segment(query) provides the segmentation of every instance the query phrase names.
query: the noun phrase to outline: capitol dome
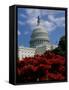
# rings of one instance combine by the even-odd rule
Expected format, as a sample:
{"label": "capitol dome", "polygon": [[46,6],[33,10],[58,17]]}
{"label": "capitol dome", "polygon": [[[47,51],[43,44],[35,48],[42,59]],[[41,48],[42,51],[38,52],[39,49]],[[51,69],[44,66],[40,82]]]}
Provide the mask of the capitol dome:
{"label": "capitol dome", "polygon": [[40,25],[40,21],[38,16],[38,23],[37,27],[33,30],[31,37],[30,43],[30,47],[35,48],[41,45],[48,45],[49,44],[49,40],[48,33],[46,29],[47,28],[45,28]]}

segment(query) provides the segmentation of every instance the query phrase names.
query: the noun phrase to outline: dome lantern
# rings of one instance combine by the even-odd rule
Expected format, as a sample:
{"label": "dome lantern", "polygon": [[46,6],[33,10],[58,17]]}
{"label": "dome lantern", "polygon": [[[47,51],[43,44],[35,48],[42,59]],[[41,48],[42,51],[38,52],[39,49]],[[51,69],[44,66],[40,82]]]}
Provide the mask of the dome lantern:
{"label": "dome lantern", "polygon": [[37,22],[37,26],[39,26],[40,22],[40,17],[38,16]]}

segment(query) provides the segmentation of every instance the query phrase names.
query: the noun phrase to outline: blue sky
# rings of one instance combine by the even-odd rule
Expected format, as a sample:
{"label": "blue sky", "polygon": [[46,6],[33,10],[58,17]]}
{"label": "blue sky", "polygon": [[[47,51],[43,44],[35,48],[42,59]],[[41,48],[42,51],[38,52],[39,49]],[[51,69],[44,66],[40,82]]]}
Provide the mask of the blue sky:
{"label": "blue sky", "polygon": [[40,9],[36,9],[22,8],[18,8],[18,13],[17,11],[18,17],[17,16],[18,20],[17,18],[18,22],[18,46],[22,46],[29,47],[30,35],[31,37],[32,32],[34,29],[35,27],[36,29],[37,23],[37,18],[39,15],[40,19],[41,26],[43,26],[48,32],[49,38],[51,43],[54,44],[58,44],[60,37],[63,37],[61,36],[65,35],[65,11],[58,10],[54,10]]}

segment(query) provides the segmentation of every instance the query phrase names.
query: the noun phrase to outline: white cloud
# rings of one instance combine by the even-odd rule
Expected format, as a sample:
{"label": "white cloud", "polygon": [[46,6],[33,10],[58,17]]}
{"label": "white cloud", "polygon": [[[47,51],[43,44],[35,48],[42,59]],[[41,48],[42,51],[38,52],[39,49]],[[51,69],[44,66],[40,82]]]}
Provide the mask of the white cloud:
{"label": "white cloud", "polygon": [[45,21],[44,23],[44,27],[49,31],[55,30],[56,26],[55,23],[49,21]]}
{"label": "white cloud", "polygon": [[55,20],[54,16],[52,15],[48,15],[48,20],[49,20],[54,22]]}
{"label": "white cloud", "polygon": [[26,31],[25,30],[24,35],[26,35],[30,32]]}
{"label": "white cloud", "polygon": [[64,13],[64,11],[56,10],[50,10],[38,9],[26,9],[26,12],[29,17],[36,17],[40,16],[41,17],[47,15],[55,15],[59,13],[62,14],[60,13]]}
{"label": "white cloud", "polygon": [[36,27],[37,23],[37,18],[33,17],[34,18],[29,18],[26,22],[30,27],[31,31],[32,30]]}
{"label": "white cloud", "polygon": [[[55,10],[45,10],[41,9],[43,10],[37,9],[26,9],[26,16],[24,14],[20,15],[24,18],[26,17],[26,20],[25,22],[19,21],[20,26],[21,25],[28,24],[31,30],[33,30],[37,25],[37,18],[39,15],[42,20],[41,21],[41,25],[46,28],[46,30],[50,31],[54,30],[58,27],[62,27],[65,26],[65,17],[56,17],[55,15],[59,13],[62,13],[64,11],[61,11],[57,10],[59,11]],[[43,16],[45,16],[49,19],[46,20],[42,19]]]}
{"label": "white cloud", "polygon": [[65,17],[55,17],[52,15],[48,15],[48,19],[52,22],[56,24],[57,27],[61,27],[65,26]]}
{"label": "white cloud", "polygon": [[25,23],[22,21],[18,21],[19,26],[20,25],[24,25]]}
{"label": "white cloud", "polygon": [[[41,20],[40,25],[41,23],[41,27],[42,25],[45,29],[46,27],[46,30],[50,31],[54,30],[58,27],[62,27],[66,25],[65,24],[64,19],[65,21],[64,17],[54,18],[55,17],[51,18],[48,20]],[[26,23],[29,24],[29,25],[32,31],[37,25],[37,19],[35,18],[30,18],[32,19],[28,19]]]}
{"label": "white cloud", "polygon": [[65,26],[65,18],[63,17],[59,17],[61,18],[56,18],[55,21],[57,25],[57,26],[62,27],[60,26]]}
{"label": "white cloud", "polygon": [[32,17],[36,17],[41,16],[41,11],[38,9],[27,9],[26,12],[28,16],[32,18]]}
{"label": "white cloud", "polygon": [[18,35],[21,35],[21,33],[18,29]]}
{"label": "white cloud", "polygon": [[[65,25],[64,18],[65,17],[56,18],[52,17],[54,18],[50,18],[49,20],[41,20],[40,25],[41,23],[41,27],[42,25],[45,29],[46,27],[46,30],[50,31],[54,30],[58,27],[63,27]],[[36,18],[32,18],[27,20],[27,25],[28,23],[32,31],[37,25],[37,19]]]}
{"label": "white cloud", "polygon": [[27,16],[22,13],[19,15],[24,18],[27,18],[25,17]]}

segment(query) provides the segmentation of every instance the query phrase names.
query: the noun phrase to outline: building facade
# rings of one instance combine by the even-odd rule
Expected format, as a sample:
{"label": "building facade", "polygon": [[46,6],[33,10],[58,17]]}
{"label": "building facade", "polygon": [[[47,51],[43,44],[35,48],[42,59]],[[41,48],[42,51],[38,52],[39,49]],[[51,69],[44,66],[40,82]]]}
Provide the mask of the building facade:
{"label": "building facade", "polygon": [[45,28],[40,24],[40,20],[38,16],[38,18],[37,25],[35,29],[33,31],[31,37],[30,43],[30,47],[29,48],[23,47],[19,47],[18,52],[18,56],[20,61],[22,58],[28,57],[32,57],[36,54],[42,54],[48,50],[51,50],[56,48],[58,46],[56,45],[51,44],[49,38],[48,33],[46,29],[47,28]]}
{"label": "building facade", "polygon": [[29,57],[33,57],[35,55],[35,51],[36,49],[35,48],[31,48],[23,47],[22,46],[18,48],[18,54],[19,60],[22,60],[22,58]]}

